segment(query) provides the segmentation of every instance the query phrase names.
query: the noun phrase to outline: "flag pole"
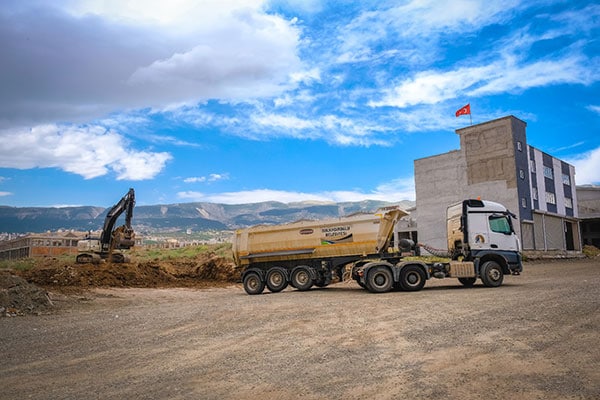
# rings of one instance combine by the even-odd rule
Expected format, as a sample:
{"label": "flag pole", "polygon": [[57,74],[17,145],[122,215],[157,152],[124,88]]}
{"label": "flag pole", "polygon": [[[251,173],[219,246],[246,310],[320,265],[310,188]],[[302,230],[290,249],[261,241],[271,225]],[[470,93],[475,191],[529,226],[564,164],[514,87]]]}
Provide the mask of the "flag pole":
{"label": "flag pole", "polygon": [[470,124],[472,127],[473,124],[472,119],[472,115],[473,114],[469,113],[470,119]]}

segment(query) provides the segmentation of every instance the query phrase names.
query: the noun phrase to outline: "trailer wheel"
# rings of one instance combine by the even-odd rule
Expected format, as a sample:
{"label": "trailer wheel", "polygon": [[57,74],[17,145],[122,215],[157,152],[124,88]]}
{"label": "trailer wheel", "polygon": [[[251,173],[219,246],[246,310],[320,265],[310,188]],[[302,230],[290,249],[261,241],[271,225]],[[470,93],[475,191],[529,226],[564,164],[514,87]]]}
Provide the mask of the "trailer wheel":
{"label": "trailer wheel", "polygon": [[369,271],[367,279],[366,284],[368,290],[374,293],[380,293],[389,292],[393,285],[393,277],[391,272],[389,268],[383,266],[375,267]]}
{"label": "trailer wheel", "polygon": [[494,261],[488,261],[483,264],[480,270],[480,276],[483,283],[486,287],[497,287],[501,285],[503,281],[503,273],[502,269],[500,265]]}
{"label": "trailer wheel", "polygon": [[474,283],[476,282],[476,278],[474,277],[464,277],[462,278],[458,278],[459,282],[466,287],[473,287]]}
{"label": "trailer wheel", "polygon": [[280,292],[286,288],[288,284],[287,280],[286,275],[283,269],[278,267],[270,269],[267,274],[266,281],[266,285],[269,290],[274,293]]}
{"label": "trailer wheel", "polygon": [[403,267],[400,273],[400,285],[404,291],[418,291],[422,289],[425,285],[426,277],[425,273],[422,268],[415,265],[410,265]]}
{"label": "trailer wheel", "polygon": [[248,295],[257,295],[262,293],[266,284],[261,280],[261,279],[258,273],[254,272],[248,272],[244,278],[243,283],[244,289]]}
{"label": "trailer wheel", "polygon": [[310,272],[307,267],[301,266],[303,267],[298,267],[292,272],[291,281],[292,286],[296,288],[301,291],[305,291],[310,289],[313,285],[313,281]]}

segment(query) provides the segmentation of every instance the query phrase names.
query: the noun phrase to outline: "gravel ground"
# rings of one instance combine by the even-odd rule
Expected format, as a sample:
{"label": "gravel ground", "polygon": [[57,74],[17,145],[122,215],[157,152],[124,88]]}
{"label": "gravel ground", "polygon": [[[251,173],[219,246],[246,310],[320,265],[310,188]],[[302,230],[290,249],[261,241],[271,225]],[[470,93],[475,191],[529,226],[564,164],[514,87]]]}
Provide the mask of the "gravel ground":
{"label": "gravel ground", "polygon": [[214,289],[98,289],[75,296],[53,295],[53,302],[60,308],[56,314],[0,319],[0,399],[255,399],[301,398],[306,399],[420,399],[443,398],[468,399],[600,399],[600,260],[588,260],[526,263],[523,275],[506,277],[504,286],[486,289],[478,282],[474,288],[464,288],[455,280],[431,280],[421,292],[372,294],[351,283],[338,283],[323,289],[300,292],[287,288],[283,293],[248,296],[239,285]]}

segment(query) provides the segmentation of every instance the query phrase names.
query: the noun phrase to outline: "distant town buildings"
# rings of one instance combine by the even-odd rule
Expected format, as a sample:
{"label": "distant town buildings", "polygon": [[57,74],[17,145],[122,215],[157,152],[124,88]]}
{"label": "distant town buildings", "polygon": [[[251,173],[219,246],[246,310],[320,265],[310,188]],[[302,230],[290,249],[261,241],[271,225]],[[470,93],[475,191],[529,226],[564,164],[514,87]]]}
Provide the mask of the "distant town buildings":
{"label": "distant town buildings", "polygon": [[[0,261],[5,260],[14,260],[31,257],[54,257],[67,254],[77,255],[77,242],[87,236],[89,232],[60,231],[58,232],[49,232],[42,234],[33,234],[21,235],[3,234],[0,238]],[[213,232],[212,238],[204,240],[192,239],[188,237],[183,238],[179,237],[171,237],[163,235],[154,235],[143,236],[136,233],[135,242],[135,246],[140,247],[146,247],[170,249],[207,244],[216,244],[230,241],[231,237],[231,232]],[[91,232],[92,236],[100,237],[100,232]],[[186,236],[190,234],[186,232]]]}

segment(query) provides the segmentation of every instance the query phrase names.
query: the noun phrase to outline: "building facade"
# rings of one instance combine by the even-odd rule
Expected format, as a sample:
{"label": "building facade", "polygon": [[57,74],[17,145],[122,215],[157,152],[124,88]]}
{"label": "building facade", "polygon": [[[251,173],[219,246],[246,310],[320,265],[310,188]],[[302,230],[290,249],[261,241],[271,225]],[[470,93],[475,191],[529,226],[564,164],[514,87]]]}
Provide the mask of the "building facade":
{"label": "building facade", "polygon": [[65,254],[77,254],[77,242],[86,235],[83,233],[77,233],[70,232],[66,233],[32,234],[14,239],[0,242],[0,260],[14,260],[32,257],[57,256]]}
{"label": "building facade", "polygon": [[480,198],[498,202],[504,205],[517,215],[518,221],[514,224],[524,250],[551,251],[581,251],[581,239],[577,217],[577,196],[575,188],[575,170],[573,166],[527,144],[526,133],[526,123],[512,116],[502,118],[457,130],[460,140],[460,149],[443,154],[415,160],[416,209],[420,241],[435,247],[446,248],[445,212],[448,205],[470,198]]}
{"label": "building facade", "polygon": [[578,201],[578,207],[582,237],[582,243],[585,245],[591,245],[600,248],[600,186],[585,185],[587,186],[578,186],[576,190]]}

